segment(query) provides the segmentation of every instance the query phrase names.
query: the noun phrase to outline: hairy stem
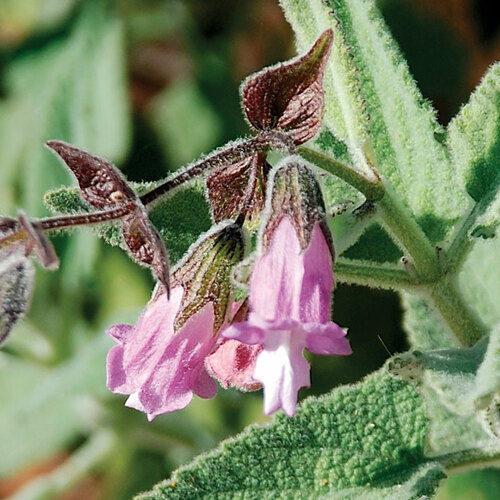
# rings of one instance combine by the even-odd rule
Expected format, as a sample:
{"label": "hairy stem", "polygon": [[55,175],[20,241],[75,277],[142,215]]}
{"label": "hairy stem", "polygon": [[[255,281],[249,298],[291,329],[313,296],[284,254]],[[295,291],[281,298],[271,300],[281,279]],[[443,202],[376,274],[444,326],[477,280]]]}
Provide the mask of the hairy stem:
{"label": "hairy stem", "polygon": [[449,271],[454,271],[459,268],[473,243],[470,237],[470,233],[474,225],[477,223],[478,219],[484,212],[487,207],[486,203],[478,202],[455,234],[452,242],[447,252],[447,263]]}
{"label": "hairy stem", "polygon": [[[336,274],[339,281],[359,284],[367,286],[394,289],[418,289],[431,303],[451,331],[463,345],[471,345],[487,333],[487,329],[478,316],[470,309],[460,293],[454,280],[445,274],[439,260],[437,250],[431,243],[408,209],[399,202],[394,194],[381,183],[372,183],[350,167],[317,152],[300,147],[300,152],[305,158],[344,180],[364,194],[375,198],[381,223],[393,238],[405,250],[415,269],[415,276],[393,267],[355,263],[341,258],[337,264]],[[456,250],[456,257],[463,255],[464,249]],[[469,229],[465,223],[463,229],[466,233]],[[471,221],[476,218],[471,213]],[[459,241],[458,234],[455,241]]]}
{"label": "hairy stem", "polygon": [[446,472],[461,472],[474,469],[490,467],[498,467],[500,460],[500,446],[496,443],[492,447],[491,445],[478,448],[473,448],[454,452],[444,455],[433,457],[432,460],[439,463],[445,468]]}
{"label": "hairy stem", "polygon": [[426,294],[428,299],[433,306],[452,332],[463,346],[468,346],[473,344],[489,332],[488,330],[474,311],[472,311],[459,292],[454,280],[450,277],[446,277],[428,289]]}
{"label": "hairy stem", "polygon": [[337,280],[342,283],[359,285],[394,290],[414,290],[418,288],[418,282],[404,270],[393,266],[383,266],[366,262],[358,262],[340,257],[335,266],[335,276]]}
{"label": "hairy stem", "polygon": [[[93,224],[97,223],[108,222],[119,219],[130,212],[136,206],[133,204],[128,204],[118,208],[105,211],[93,212],[85,214],[52,217],[37,220],[35,223],[44,231],[51,231],[71,227]],[[0,248],[14,243],[25,238],[26,234],[25,230],[19,227],[18,221],[13,221],[11,230],[14,231],[0,239]]]}
{"label": "hairy stem", "polygon": [[324,154],[306,147],[298,147],[298,152],[303,158],[330,173],[343,180],[355,188],[363,194],[368,201],[377,201],[383,198],[385,193],[385,189],[383,184],[380,180],[373,181],[351,167],[335,159],[330,158]]}
{"label": "hairy stem", "polygon": [[[146,206],[154,202],[163,195],[201,174],[228,164],[240,161],[256,153],[265,151],[269,149],[270,139],[263,135],[262,135],[240,142],[229,143],[209,156],[189,165],[185,168],[176,172],[155,188],[140,197],[142,203]],[[274,135],[271,140],[276,143],[277,139]]]}
{"label": "hairy stem", "polygon": [[419,277],[422,281],[431,283],[439,279],[441,273],[436,248],[430,243],[425,234],[412,216],[404,206],[390,192],[386,192],[386,194],[377,204],[381,218],[381,222],[384,227],[403,248],[411,259],[417,273]]}

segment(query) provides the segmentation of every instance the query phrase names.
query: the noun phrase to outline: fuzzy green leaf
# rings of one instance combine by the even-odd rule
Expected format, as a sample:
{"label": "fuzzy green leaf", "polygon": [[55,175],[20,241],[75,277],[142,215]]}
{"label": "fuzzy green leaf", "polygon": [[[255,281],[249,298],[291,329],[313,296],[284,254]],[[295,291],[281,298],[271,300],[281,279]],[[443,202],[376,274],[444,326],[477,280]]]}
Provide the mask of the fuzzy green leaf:
{"label": "fuzzy green leaf", "polygon": [[470,195],[476,202],[480,202],[485,198],[490,199],[498,190],[500,182],[500,63],[496,63],[486,74],[468,102],[451,122],[448,128],[448,143],[461,181]]}
{"label": "fuzzy green leaf", "polygon": [[[170,256],[173,264],[180,258],[201,233],[209,229],[211,223],[208,204],[205,198],[202,185],[198,183],[191,186],[178,190],[174,195],[155,204],[149,212],[150,219],[158,230],[169,250]],[[44,200],[52,210],[62,214],[71,214],[89,212],[89,208],[80,196],[77,188],[62,188],[46,193]],[[115,223],[108,223],[92,226],[97,234],[110,244],[125,249],[119,225]],[[152,183],[132,184],[135,190],[140,194],[150,190],[155,185]]]}
{"label": "fuzzy green leaf", "polygon": [[373,224],[366,229],[355,244],[342,254],[345,258],[351,259],[366,260],[379,263],[394,263],[399,261],[403,255],[401,251],[393,242],[387,233],[377,224]]}
{"label": "fuzzy green leaf", "polygon": [[427,429],[427,421],[423,403],[414,386],[387,376],[384,369],[352,387],[342,387],[325,397],[306,400],[293,419],[280,415],[267,427],[251,427],[238,437],[223,443],[219,449],[201,457],[174,473],[171,479],[156,486],[152,492],[143,494],[141,499],[208,498],[257,498],[308,497],[349,498],[353,497],[384,498],[394,494],[402,480],[412,482],[412,486],[404,485],[409,493],[405,499],[432,492],[443,475],[438,466],[428,468],[423,448]]}
{"label": "fuzzy green leaf", "polygon": [[[2,166],[3,181],[0,187],[0,211],[6,212],[16,205],[21,205],[30,213],[40,214],[43,209],[42,196],[46,190],[69,181],[69,176],[43,147],[45,141],[51,139],[62,139],[97,153],[114,161],[123,160],[128,146],[130,122],[125,75],[124,38],[123,27],[120,21],[110,16],[104,2],[92,0],[84,3],[73,27],[67,35],[17,57],[6,69],[3,81],[3,87],[8,97],[0,103],[0,162]],[[20,198],[12,187],[18,186]]]}
{"label": "fuzzy green leaf", "polygon": [[404,60],[396,46],[372,0],[281,0],[281,4],[296,33],[299,49],[303,52],[325,28],[334,28],[334,43],[325,75],[326,106],[325,123],[337,137],[343,138],[348,146],[355,165],[365,171],[369,170],[364,158],[373,161],[385,181],[410,209],[426,234],[433,243],[443,240],[470,205],[468,197],[459,187],[445,148],[434,136],[442,132],[436,120],[435,113],[419,92]]}
{"label": "fuzzy green leaf", "polygon": [[500,62],[491,67],[468,102],[448,126],[448,145],[461,182],[476,204],[458,229],[450,247],[449,256],[452,265],[458,266],[466,256],[470,243],[470,237],[494,238],[500,221],[499,211],[500,205],[500,184]]}
{"label": "fuzzy green leaf", "polygon": [[442,404],[437,393],[432,389],[422,385],[421,392],[424,397],[430,418],[428,438],[426,442],[430,453],[437,454],[451,453],[457,450],[463,450],[473,448],[484,443],[488,436],[485,431],[481,421],[474,415],[458,415],[450,410]]}
{"label": "fuzzy green leaf", "polygon": [[435,390],[442,404],[446,406],[450,411],[460,415],[475,415],[478,410],[486,408],[492,401],[496,394],[500,392],[500,327],[496,327],[488,337],[483,338],[473,346],[422,352],[418,351],[401,355],[390,361],[393,368],[399,363],[403,367],[406,373],[420,373],[425,376],[426,384]]}
{"label": "fuzzy green leaf", "polygon": [[440,320],[435,312],[429,305],[425,299],[417,295],[406,293],[402,293],[402,304],[405,311],[403,321],[404,328],[408,335],[409,344],[415,349],[422,350],[428,350],[451,347],[458,347],[458,341],[446,329],[444,324]]}
{"label": "fuzzy green leaf", "polygon": [[463,296],[470,306],[474,308],[483,321],[488,327],[492,327],[500,322],[500,309],[498,305],[500,302],[500,267],[498,264],[498,257],[500,250],[500,239],[497,237],[493,239],[478,239],[469,253],[459,273],[458,278],[460,289]]}

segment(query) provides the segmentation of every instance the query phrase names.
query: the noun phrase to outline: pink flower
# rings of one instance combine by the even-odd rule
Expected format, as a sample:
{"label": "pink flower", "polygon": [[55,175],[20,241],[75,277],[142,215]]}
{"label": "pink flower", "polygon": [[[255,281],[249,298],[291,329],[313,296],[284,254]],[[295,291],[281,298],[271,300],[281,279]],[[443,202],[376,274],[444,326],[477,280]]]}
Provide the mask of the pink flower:
{"label": "pink flower", "polygon": [[215,381],[209,376],[204,367],[204,359],[212,350],[216,340],[213,335],[214,313],[212,301],[206,304],[190,318],[186,322],[178,331],[174,333],[174,323],[182,301],[184,290],[180,285],[171,290],[170,301],[164,293],[149,303],[135,327],[128,325],[114,325],[106,332],[118,342],[110,351],[107,358],[107,386],[112,392],[130,395],[125,405],[146,413],[150,421],[160,414],[182,409],[190,403],[194,393],[203,398],[210,398],[215,396],[217,390]]}
{"label": "pink flower", "polygon": [[281,407],[290,417],[295,414],[298,389],[310,386],[309,366],[303,355],[303,349],[307,348],[311,353],[346,355],[351,353],[349,342],[345,339],[346,331],[330,320],[331,299],[333,290],[332,259],[328,245],[319,223],[314,224],[309,244],[305,251],[301,250],[299,238],[291,220],[285,215],[273,233],[266,253],[257,260],[250,280],[250,313],[247,321],[233,324],[222,333],[227,338],[232,338],[251,345],[260,344],[264,346],[257,358],[253,378],[264,385],[264,412],[269,415]]}

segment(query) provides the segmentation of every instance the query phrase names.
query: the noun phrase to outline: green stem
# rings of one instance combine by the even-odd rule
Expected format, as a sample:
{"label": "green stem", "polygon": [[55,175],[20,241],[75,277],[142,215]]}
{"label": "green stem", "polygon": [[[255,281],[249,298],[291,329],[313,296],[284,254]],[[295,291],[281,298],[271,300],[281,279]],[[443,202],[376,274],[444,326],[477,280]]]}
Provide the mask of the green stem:
{"label": "green stem", "polygon": [[335,266],[335,274],[336,280],[342,283],[350,284],[395,290],[401,290],[414,291],[418,286],[418,282],[404,270],[393,266],[384,266],[377,264],[372,264],[369,262],[361,262],[347,259],[339,258]]}
{"label": "green stem", "polygon": [[362,174],[354,169],[350,166],[339,161],[331,158],[317,151],[302,146],[298,148],[298,153],[304,158],[317,166],[343,180],[358,190],[370,201],[378,201],[384,197],[385,189],[383,183],[379,180],[372,181]]}
{"label": "green stem", "polygon": [[385,195],[377,204],[382,224],[395,240],[399,242],[412,260],[416,271],[422,282],[432,283],[438,280],[442,272],[440,268],[436,248],[430,243],[425,234],[413,217],[408,211],[388,190]]}
{"label": "green stem", "polygon": [[489,332],[488,330],[474,311],[471,310],[458,290],[454,280],[450,278],[445,278],[429,288],[426,294],[428,299],[462,345],[468,346],[473,344]]}
{"label": "green stem", "polygon": [[470,238],[470,232],[472,228],[477,222],[478,218],[483,214],[486,208],[483,203],[480,202],[475,205],[473,209],[454,235],[453,240],[447,252],[447,266],[450,271],[454,271],[459,268],[473,243]]}
{"label": "green stem", "polygon": [[319,167],[340,178],[364,194],[369,201],[376,201],[382,218],[382,223],[389,232],[404,248],[412,259],[416,269],[423,281],[432,282],[438,279],[441,272],[435,248],[430,243],[425,234],[410,213],[387,189],[380,180],[374,181],[369,180],[365,176],[348,165],[309,148],[301,147],[297,151],[306,159]]}
{"label": "green stem", "polygon": [[[415,278],[405,271],[388,267],[366,264],[361,264],[340,259],[336,268],[336,277],[342,282],[394,289],[418,289],[431,303],[452,332],[463,345],[472,345],[488,332],[486,327],[464,300],[455,282],[446,276],[439,260],[436,248],[432,245],[423,231],[405,206],[397,200],[396,196],[380,182],[373,183],[352,168],[315,151],[305,148],[299,148],[300,154],[318,166],[339,177],[362,192],[368,198],[376,199],[381,224],[401,246],[411,259],[415,269]],[[478,216],[470,215],[471,222],[464,224],[462,231],[467,232]],[[466,251],[462,249],[453,255],[460,256]]]}

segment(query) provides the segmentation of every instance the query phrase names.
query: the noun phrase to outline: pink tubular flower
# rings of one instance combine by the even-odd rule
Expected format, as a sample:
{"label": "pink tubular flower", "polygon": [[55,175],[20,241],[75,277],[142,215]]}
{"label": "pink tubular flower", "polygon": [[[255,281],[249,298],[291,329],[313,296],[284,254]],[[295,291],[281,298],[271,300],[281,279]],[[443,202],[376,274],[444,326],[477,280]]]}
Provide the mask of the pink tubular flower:
{"label": "pink tubular flower", "polygon": [[164,293],[149,303],[135,327],[128,325],[114,325],[106,331],[118,343],[110,351],[107,358],[107,386],[112,392],[130,395],[125,405],[145,412],[150,421],[160,414],[182,409],[190,403],[194,393],[203,398],[210,398],[215,396],[217,390],[215,381],[209,376],[204,367],[205,357],[211,352],[216,340],[213,335],[214,315],[213,304],[209,302],[187,320],[183,326],[174,335],[174,323],[182,301],[184,290],[180,285],[172,289],[169,301]]}
{"label": "pink tubular flower", "polygon": [[331,299],[333,290],[332,257],[320,224],[315,222],[308,247],[302,251],[298,235],[289,217],[284,215],[273,233],[267,251],[257,261],[250,280],[250,313],[247,321],[233,324],[223,332],[223,337],[235,339],[250,345],[263,344],[263,349],[257,357],[253,378],[264,385],[264,412],[269,415],[281,407],[290,417],[295,414],[298,389],[310,386],[309,366],[302,353],[305,347],[312,353],[346,355],[351,353],[349,342],[345,339],[346,331],[330,320]]}
{"label": "pink tubular flower", "polygon": [[115,325],[106,332],[118,342],[110,351],[107,360],[107,386],[112,392],[129,395],[126,405],[145,412],[150,421],[160,414],[182,409],[187,406],[195,394],[203,398],[215,397],[217,389],[215,382],[208,374],[203,363],[216,344],[219,330],[224,321],[230,300],[230,273],[233,266],[240,261],[244,251],[244,237],[240,226],[230,222],[224,222],[200,237],[190,248],[173,273],[170,299],[160,287],[147,306],[135,327],[128,325]]}

